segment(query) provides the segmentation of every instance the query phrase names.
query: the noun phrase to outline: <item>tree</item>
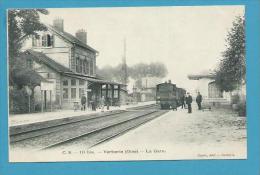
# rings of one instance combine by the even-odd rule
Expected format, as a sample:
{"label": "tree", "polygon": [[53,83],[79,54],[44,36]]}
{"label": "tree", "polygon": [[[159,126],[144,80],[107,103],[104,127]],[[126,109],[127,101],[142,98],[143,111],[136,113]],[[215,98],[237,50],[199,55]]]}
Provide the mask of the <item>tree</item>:
{"label": "tree", "polygon": [[[166,76],[168,72],[166,67],[163,63],[155,62],[153,63],[147,64],[143,63],[139,63],[132,66],[127,66],[128,73],[127,74],[127,79],[130,77],[134,79],[134,80],[138,80],[144,77],[151,76],[157,77],[161,77],[162,78]],[[112,80],[120,82],[124,82],[124,72],[122,72],[122,64],[118,64],[118,65],[114,67],[110,66],[106,66],[101,69],[97,68],[97,73],[101,76],[106,79]]]}
{"label": "tree", "polygon": [[[119,64],[114,67],[108,65],[103,67],[104,68],[98,68],[97,66],[97,74],[101,76],[102,78],[114,81],[121,82],[123,83],[124,82],[124,78],[123,74],[124,75],[122,71],[123,71],[122,68],[123,65],[121,64]],[[127,69],[129,69],[128,66]],[[127,78],[128,80],[128,77]]]}
{"label": "tree", "polygon": [[[25,92],[24,87],[29,85],[33,89],[34,86],[38,84],[43,78],[33,70],[29,68],[26,64],[25,59],[21,53],[21,49],[25,40],[29,37],[33,35],[37,35],[37,32],[47,30],[47,28],[40,21],[40,14],[48,15],[48,11],[44,9],[14,9],[8,11],[8,47],[9,69],[9,98],[10,112],[15,112],[20,113],[27,112],[28,108],[27,100],[28,94]],[[33,98],[30,104],[34,103]],[[28,105],[32,107],[34,105]]]}
{"label": "tree", "polygon": [[[42,31],[47,30],[46,26],[41,23],[40,20],[40,14],[48,15],[46,14],[50,13],[45,9],[14,9],[8,11],[8,45],[9,51],[8,49],[9,63],[9,81],[10,85],[14,85],[17,84],[13,81],[17,78],[14,77],[14,73],[18,67],[21,67],[20,61],[18,60],[19,58],[20,51],[22,47],[23,43],[29,36],[36,35],[38,31]],[[23,68],[26,69],[26,67]]]}
{"label": "tree", "polygon": [[244,81],[245,81],[246,67],[245,62],[245,21],[243,17],[239,16],[238,16],[233,23],[233,25],[231,29],[228,33],[226,41],[227,43],[226,47],[227,46],[226,50],[222,53],[223,58],[220,63],[219,66],[218,70],[216,72],[216,82],[222,91],[231,91],[235,89]]}
{"label": "tree", "polygon": [[154,62],[149,64],[141,63],[136,64],[129,68],[130,69],[129,72],[130,76],[134,79],[137,79],[148,76],[160,77],[162,78],[166,76],[168,72],[166,66],[162,63],[158,62]]}

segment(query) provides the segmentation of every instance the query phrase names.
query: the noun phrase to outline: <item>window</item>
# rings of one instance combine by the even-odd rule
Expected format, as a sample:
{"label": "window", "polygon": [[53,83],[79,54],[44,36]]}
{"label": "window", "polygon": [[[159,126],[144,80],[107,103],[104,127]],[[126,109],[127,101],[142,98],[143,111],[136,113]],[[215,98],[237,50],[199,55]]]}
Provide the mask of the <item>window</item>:
{"label": "window", "polygon": [[52,46],[52,38],[48,33],[47,35],[43,35],[42,38],[42,47],[48,47]]}
{"label": "window", "polygon": [[80,67],[79,69],[80,66],[78,65],[80,64],[79,59],[80,61],[79,57],[76,57],[76,72],[80,73],[79,72]]}
{"label": "window", "polygon": [[91,60],[90,63],[90,75],[93,75],[93,60]]}
{"label": "window", "polygon": [[48,36],[44,35],[42,37],[42,45],[43,47],[47,47],[47,37]]}
{"label": "window", "polygon": [[79,80],[79,85],[84,85],[85,83],[85,81],[83,80]]}
{"label": "window", "polygon": [[79,73],[82,73],[83,71],[83,60],[81,58],[79,61]]}
{"label": "window", "polygon": [[83,73],[86,74],[86,69],[85,65],[86,63],[84,59],[83,62],[83,66],[82,64]]}
{"label": "window", "polygon": [[63,86],[68,86],[68,80],[63,80]]}
{"label": "window", "polygon": [[118,98],[119,88],[119,86],[118,85],[114,85],[114,98]]}
{"label": "window", "polygon": [[49,34],[45,35],[47,36],[47,47],[49,47],[53,45],[53,36],[50,36]]}
{"label": "window", "polygon": [[86,74],[89,74],[89,63],[86,59],[85,68]]}
{"label": "window", "polygon": [[76,86],[76,79],[71,79],[71,86]]}
{"label": "window", "polygon": [[107,87],[107,97],[112,98],[112,90],[111,85],[108,84]]}
{"label": "window", "polygon": [[106,85],[104,83],[101,87],[101,96],[105,96],[106,98]]}
{"label": "window", "polygon": [[83,96],[84,92],[84,88],[79,88],[79,98],[81,98]]}
{"label": "window", "polygon": [[75,99],[76,97],[76,88],[71,88],[71,99]]}
{"label": "window", "polygon": [[68,88],[63,88],[63,99],[68,99]]}
{"label": "window", "polygon": [[51,47],[53,44],[53,36],[52,36],[48,34],[45,34],[47,35],[43,35],[42,37],[37,36],[33,36],[32,41],[32,45],[35,47]]}
{"label": "window", "polygon": [[118,98],[118,93],[119,93],[118,89],[114,89],[114,98]]}
{"label": "window", "polygon": [[39,40],[40,42],[40,37],[38,35],[34,35],[36,36],[33,36],[32,41],[32,46],[36,47],[39,46],[40,46]]}

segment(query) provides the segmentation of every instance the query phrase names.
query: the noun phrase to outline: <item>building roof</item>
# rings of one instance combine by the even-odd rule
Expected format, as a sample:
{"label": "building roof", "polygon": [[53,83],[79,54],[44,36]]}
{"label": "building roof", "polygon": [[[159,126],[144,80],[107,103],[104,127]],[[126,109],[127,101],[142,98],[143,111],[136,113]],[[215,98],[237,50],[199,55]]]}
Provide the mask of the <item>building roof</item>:
{"label": "building roof", "polygon": [[58,63],[44,54],[45,53],[35,51],[30,49],[24,52],[28,58],[29,57],[30,57],[35,60],[39,62],[41,62],[58,72],[73,72],[70,69]]}
{"label": "building roof", "polygon": [[124,85],[125,84],[115,82],[113,81],[106,80],[98,77],[88,76],[73,72],[68,68],[58,63],[41,52],[39,52],[29,49],[30,50],[26,50],[22,56],[23,57],[30,58],[46,65],[54,70],[67,76],[73,77],[75,78],[87,80],[93,82],[108,84],[120,85]]}
{"label": "building roof", "polygon": [[199,73],[193,74],[188,75],[188,78],[191,80],[198,80],[204,78],[214,79],[216,76],[216,74],[211,70],[205,70],[207,71],[203,71]]}
{"label": "building roof", "polygon": [[103,79],[101,79],[94,77],[86,76],[82,75],[78,75],[74,73],[65,73],[65,75],[70,77],[75,78],[86,80],[91,82],[100,83],[107,84],[120,85],[124,85],[124,84],[116,82]]}
{"label": "building roof", "polygon": [[43,77],[37,72],[33,70],[29,69],[25,69],[22,67],[20,68],[18,68],[15,73],[14,79],[15,79],[16,84],[21,85],[40,85],[42,81],[43,82],[51,82],[47,80]]}
{"label": "building roof", "polygon": [[70,42],[79,46],[87,49],[93,52],[97,53],[99,52],[88,45],[84,43],[77,38],[71,34],[67,32],[58,30],[52,26],[50,25],[46,25],[46,27],[60,36]]}

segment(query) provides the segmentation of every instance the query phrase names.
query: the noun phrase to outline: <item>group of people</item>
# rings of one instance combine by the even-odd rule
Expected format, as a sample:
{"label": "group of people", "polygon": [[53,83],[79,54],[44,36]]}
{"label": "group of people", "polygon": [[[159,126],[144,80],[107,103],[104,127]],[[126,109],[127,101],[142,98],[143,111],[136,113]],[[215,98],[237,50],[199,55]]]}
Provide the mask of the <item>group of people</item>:
{"label": "group of people", "polygon": [[[109,110],[109,105],[110,107],[109,103],[110,105],[108,98],[107,101],[103,95],[100,100],[100,104],[99,104],[100,106],[99,107],[101,108],[101,112],[104,112],[105,105],[107,106],[107,110]],[[92,111],[96,111],[97,105],[96,99],[94,95],[93,94],[90,102],[90,103]],[[81,98],[81,110],[84,110],[85,112],[86,108],[87,99],[84,93]]]}
{"label": "group of people", "polygon": [[[192,113],[192,109],[191,105],[193,100],[192,95],[191,97],[190,93],[187,93],[187,96],[185,93],[181,98],[181,103],[182,109],[185,108],[186,104],[185,106],[186,103],[188,107],[188,113]],[[202,109],[201,105],[202,101],[202,96],[199,91],[196,98],[196,102],[198,106],[198,110],[201,110]]]}

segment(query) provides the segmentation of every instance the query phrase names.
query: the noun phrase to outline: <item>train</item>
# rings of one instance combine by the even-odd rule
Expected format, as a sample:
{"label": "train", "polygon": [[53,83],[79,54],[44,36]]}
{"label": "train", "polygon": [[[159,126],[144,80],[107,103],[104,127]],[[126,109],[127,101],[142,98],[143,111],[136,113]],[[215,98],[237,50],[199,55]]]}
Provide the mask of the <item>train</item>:
{"label": "train", "polygon": [[158,84],[156,86],[156,102],[161,105],[161,109],[170,109],[177,110],[178,107],[181,106],[181,98],[186,94],[186,90],[182,88],[179,88],[175,85],[177,84],[172,84],[171,81],[169,81],[164,83]]}

